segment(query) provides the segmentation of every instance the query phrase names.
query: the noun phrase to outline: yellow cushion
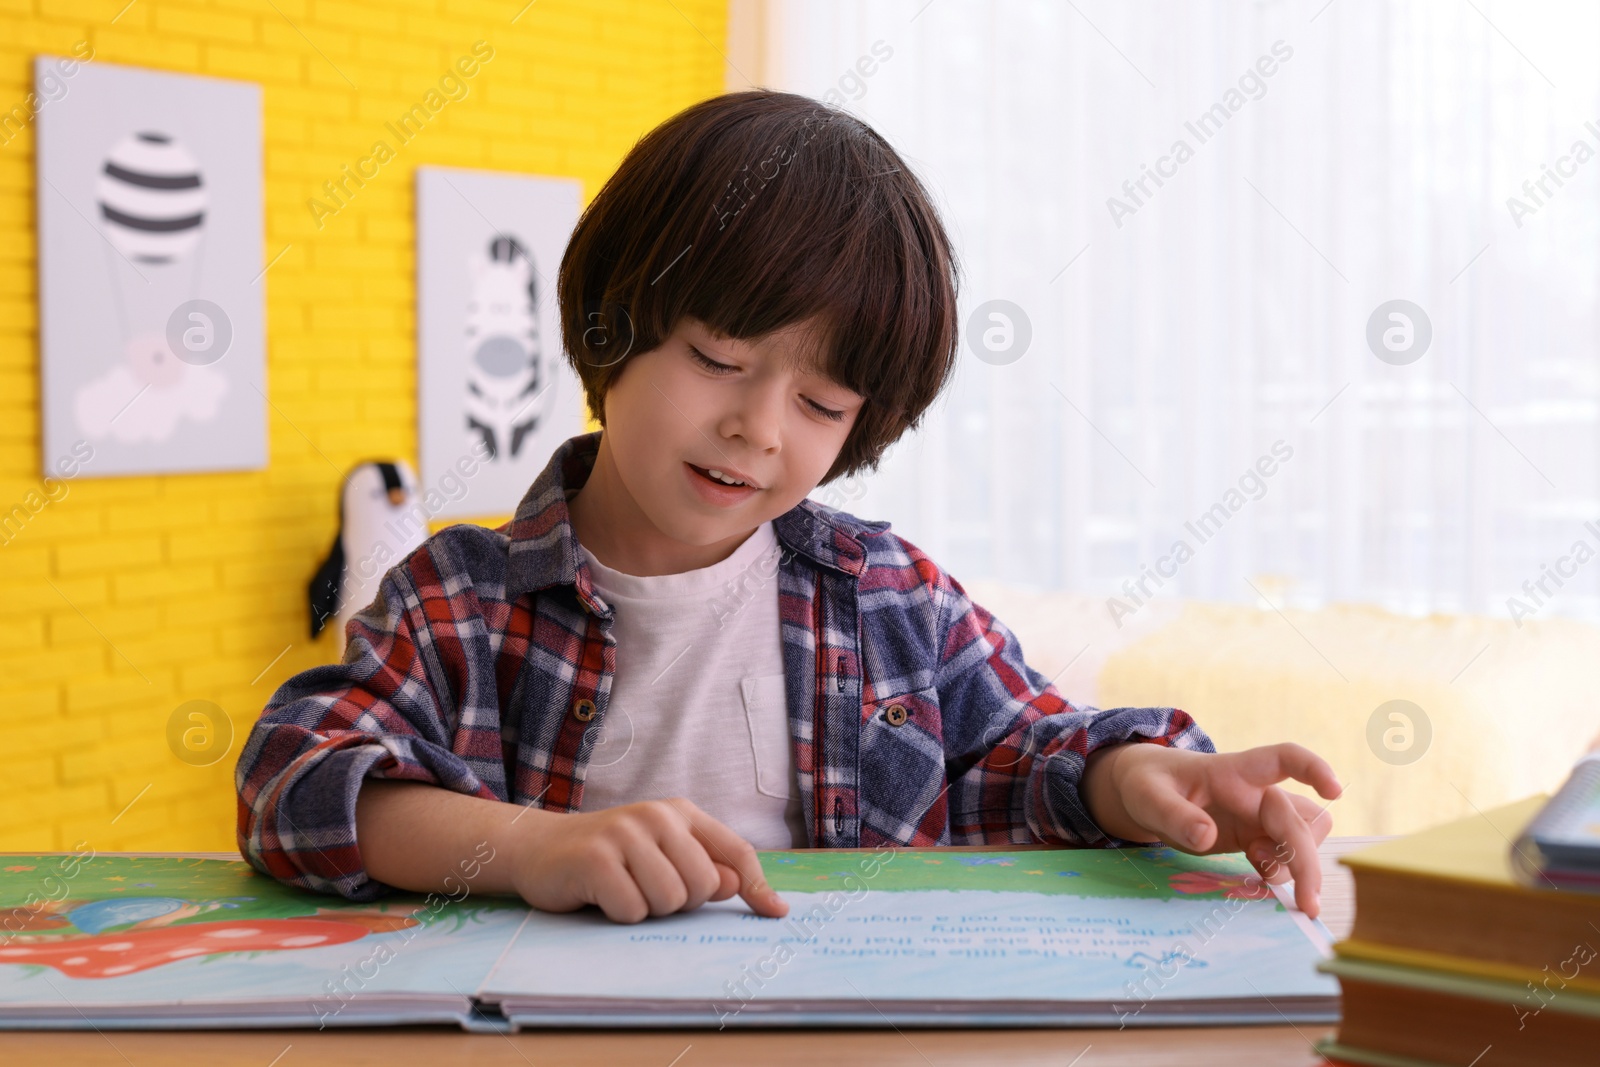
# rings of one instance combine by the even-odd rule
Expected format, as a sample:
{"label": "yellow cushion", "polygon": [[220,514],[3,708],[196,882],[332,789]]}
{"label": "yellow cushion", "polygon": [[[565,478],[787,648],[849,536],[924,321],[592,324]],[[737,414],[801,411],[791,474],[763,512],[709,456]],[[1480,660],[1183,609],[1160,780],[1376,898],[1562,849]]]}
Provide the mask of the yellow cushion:
{"label": "yellow cushion", "polygon": [[[1151,604],[1118,629],[1102,600],[1071,594],[1026,592],[989,583],[964,583],[969,594],[1016,632],[1030,664],[1050,678],[1088,643],[1092,648],[1055,682],[1066,698],[1102,707],[1173,706],[1187,710],[1225,751],[1285,741],[1300,743],[1327,758],[1347,788],[1331,809],[1339,835],[1407,833],[1557,787],[1600,728],[1600,705],[1592,694],[1600,666],[1600,628],[1567,620],[1510,621],[1478,616],[1400,616],[1373,606],[1342,604],[1311,611],[1275,611],[1244,604],[1173,602]],[[1394,699],[1414,703],[1432,731],[1422,746],[1420,722],[1413,725],[1408,749],[1403,721],[1387,718],[1369,731],[1375,711]]]}

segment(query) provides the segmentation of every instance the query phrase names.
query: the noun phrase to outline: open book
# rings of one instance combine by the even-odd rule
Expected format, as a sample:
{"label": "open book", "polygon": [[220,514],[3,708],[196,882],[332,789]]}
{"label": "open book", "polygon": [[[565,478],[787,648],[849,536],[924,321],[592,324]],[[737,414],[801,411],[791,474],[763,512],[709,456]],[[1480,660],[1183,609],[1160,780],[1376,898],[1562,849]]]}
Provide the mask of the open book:
{"label": "open book", "polygon": [[758,854],[769,880],[791,905],[785,918],[756,917],[738,897],[634,924],[615,924],[596,908],[557,915],[473,891],[473,882],[493,853],[470,860],[451,895],[394,894],[368,905],[288,888],[235,861],[78,853],[0,856],[0,1028],[310,1027],[434,1023],[489,1030],[571,1025],[720,1028],[731,1026],[1133,1026],[1337,1021],[1337,984],[1314,967],[1329,951],[1326,930],[1280,900],[1237,854],[1200,857],[1153,846],[1128,850],[986,849],[777,850]]}

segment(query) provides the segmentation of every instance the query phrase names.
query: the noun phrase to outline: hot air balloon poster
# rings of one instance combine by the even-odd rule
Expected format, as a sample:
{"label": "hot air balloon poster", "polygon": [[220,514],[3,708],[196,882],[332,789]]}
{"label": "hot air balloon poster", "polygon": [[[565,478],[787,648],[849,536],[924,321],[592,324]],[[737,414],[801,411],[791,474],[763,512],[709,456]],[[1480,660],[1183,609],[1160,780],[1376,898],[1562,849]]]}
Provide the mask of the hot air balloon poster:
{"label": "hot air balloon poster", "polygon": [[557,445],[582,430],[583,401],[580,383],[562,356],[554,284],[562,253],[579,215],[581,190],[578,181],[428,166],[417,168],[419,406],[422,500],[430,518],[483,518],[512,512]]}
{"label": "hot air balloon poster", "polygon": [[[83,468],[88,476],[260,468],[266,464],[263,310],[261,92],[255,84],[96,63],[81,67],[70,93],[40,110],[37,152],[44,470],[87,441],[95,458]],[[56,60],[40,55],[35,78],[43,78]]]}

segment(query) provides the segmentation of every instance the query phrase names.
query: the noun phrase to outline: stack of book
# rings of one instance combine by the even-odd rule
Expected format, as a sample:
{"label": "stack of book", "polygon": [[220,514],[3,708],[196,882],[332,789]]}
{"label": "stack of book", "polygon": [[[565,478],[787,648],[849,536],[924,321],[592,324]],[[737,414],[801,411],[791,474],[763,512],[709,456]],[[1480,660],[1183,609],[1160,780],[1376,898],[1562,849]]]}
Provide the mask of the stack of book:
{"label": "stack of book", "polygon": [[1513,863],[1513,845],[1545,807],[1546,797],[1535,797],[1343,857],[1354,876],[1356,912],[1351,934],[1318,969],[1339,978],[1344,1005],[1337,1039],[1320,1042],[1317,1050],[1333,1063],[1390,1067],[1547,1067],[1600,1062],[1600,894],[1566,890],[1537,875],[1537,864]]}

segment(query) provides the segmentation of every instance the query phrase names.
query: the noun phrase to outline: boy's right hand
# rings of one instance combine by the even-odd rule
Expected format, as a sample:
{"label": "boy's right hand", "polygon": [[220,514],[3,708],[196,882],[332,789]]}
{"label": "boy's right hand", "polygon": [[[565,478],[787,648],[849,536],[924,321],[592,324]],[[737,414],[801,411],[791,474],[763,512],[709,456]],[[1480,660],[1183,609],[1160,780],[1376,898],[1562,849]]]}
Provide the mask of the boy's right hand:
{"label": "boy's right hand", "polygon": [[587,813],[524,812],[533,819],[513,837],[513,887],[528,904],[545,911],[566,913],[594,903],[613,921],[633,924],[648,917],[695,909],[708,900],[724,900],[738,893],[759,916],[782,917],[789,907],[768,884],[753,846],[686,798],[638,802]]}

